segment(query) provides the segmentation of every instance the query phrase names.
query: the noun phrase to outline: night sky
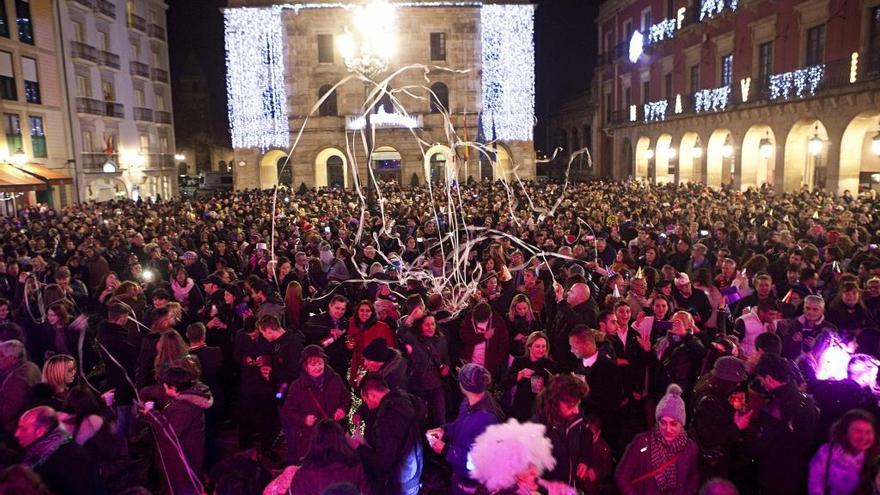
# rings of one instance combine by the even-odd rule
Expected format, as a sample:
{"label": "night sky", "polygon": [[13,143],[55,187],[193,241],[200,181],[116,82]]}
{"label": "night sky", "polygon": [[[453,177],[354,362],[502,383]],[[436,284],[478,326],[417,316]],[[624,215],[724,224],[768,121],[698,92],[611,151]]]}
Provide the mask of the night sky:
{"label": "night sky", "polygon": [[[536,0],[538,7],[536,14],[536,111],[538,119],[553,111],[561,102],[589,89],[591,75],[596,56],[596,29],[594,21],[600,0]],[[226,4],[226,0],[166,0],[168,4],[169,51],[172,80],[196,57],[207,78],[212,110],[212,133],[219,142],[229,144],[226,117],[225,77],[222,15],[219,9]]]}

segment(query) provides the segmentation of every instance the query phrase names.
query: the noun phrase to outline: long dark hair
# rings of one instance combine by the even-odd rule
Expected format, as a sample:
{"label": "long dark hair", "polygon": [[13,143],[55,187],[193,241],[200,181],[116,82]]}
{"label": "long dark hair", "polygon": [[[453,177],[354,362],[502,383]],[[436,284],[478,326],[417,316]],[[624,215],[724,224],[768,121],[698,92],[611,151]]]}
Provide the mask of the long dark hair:
{"label": "long dark hair", "polygon": [[347,444],[342,427],[337,423],[329,419],[324,419],[315,424],[308,451],[303,461],[303,467],[320,469],[335,463],[340,463],[350,466],[356,465],[359,461],[355,451]]}
{"label": "long dark hair", "polygon": [[831,456],[834,444],[840,445],[845,451],[851,453],[852,449],[847,438],[849,426],[856,421],[864,421],[870,424],[874,430],[875,434],[874,442],[865,453],[864,460],[860,474],[860,481],[859,486],[862,488],[856,493],[872,493],[871,487],[873,483],[874,477],[873,473],[874,469],[872,460],[876,458],[880,452],[880,437],[877,433],[875,417],[864,409],[857,408],[848,411],[830,427],[830,442],[828,455]]}
{"label": "long dark hair", "polygon": [[560,402],[572,403],[573,402],[580,402],[588,393],[588,387],[583,381],[571,375],[561,374],[551,378],[548,386],[541,392],[537,399],[536,408],[537,415],[542,423],[552,426],[564,426],[565,420],[559,416],[559,406]]}

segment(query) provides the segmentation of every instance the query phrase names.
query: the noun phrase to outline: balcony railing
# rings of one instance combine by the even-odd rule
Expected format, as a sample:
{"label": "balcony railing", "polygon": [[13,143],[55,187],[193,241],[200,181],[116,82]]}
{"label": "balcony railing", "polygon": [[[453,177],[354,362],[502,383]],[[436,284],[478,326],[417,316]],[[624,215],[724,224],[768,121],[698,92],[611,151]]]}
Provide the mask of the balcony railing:
{"label": "balcony railing", "polygon": [[127,27],[146,33],[147,31],[147,23],[145,19],[141,17],[131,13],[127,14]]}
{"label": "balcony railing", "polygon": [[71,41],[71,57],[98,63],[98,50],[94,47],[78,41]]}
{"label": "balcony railing", "polygon": [[[749,93],[744,101],[739,81],[733,83],[727,103],[726,108],[696,110],[696,94],[681,94],[681,112],[677,113],[675,97],[669,100],[669,106],[666,113],[667,120],[678,116],[724,112],[753,105],[783,103],[821,95],[830,91],[844,91],[855,84],[880,80],[880,53],[860,53],[854,73],[852,58],[838,59],[824,64],[824,75],[816,86],[815,94],[810,94],[808,84],[801,96],[797,96],[796,91],[792,88],[787,100],[777,94],[775,100],[771,92],[769,78],[751,81]],[[644,123],[644,109],[642,105],[637,105],[636,121],[631,120],[628,108],[611,112],[606,117],[608,124],[614,126]]]}
{"label": "balcony railing", "polygon": [[166,40],[166,31],[163,27],[156,24],[149,24],[149,35],[154,38],[164,41]]}
{"label": "balcony railing", "polygon": [[141,77],[146,79],[150,79],[150,69],[148,65],[140,62],[134,61],[130,61],[130,72],[132,76]]}
{"label": "balcony railing", "polygon": [[102,152],[85,152],[80,154],[80,164],[83,170],[94,171],[103,171],[104,164],[109,161],[115,165],[116,171],[120,171],[119,164],[119,158],[118,154],[111,154],[109,156]]}
{"label": "balcony railing", "polygon": [[105,115],[105,110],[104,104],[102,101],[91,98],[83,97],[76,97],[76,108],[78,113],[97,115]]}
{"label": "balcony railing", "polygon": [[105,115],[109,117],[120,118],[124,118],[124,104],[108,101],[104,101],[105,109]]}
{"label": "balcony railing", "polygon": [[100,50],[100,61],[101,65],[112,68],[117,69],[121,68],[120,61],[120,56],[111,52]]}
{"label": "balcony railing", "polygon": [[115,4],[111,1],[105,0],[97,0],[96,5],[96,9],[98,13],[103,15],[112,19],[116,18]]}
{"label": "balcony railing", "polygon": [[90,9],[94,8],[94,0],[74,0],[74,2],[79,4]]}
{"label": "balcony railing", "polygon": [[133,107],[134,113],[134,118],[136,121],[153,122],[153,113],[152,109],[141,107]]}
{"label": "balcony railing", "polygon": [[160,68],[152,68],[150,73],[151,79],[155,82],[159,82],[167,84],[169,79],[168,71]]}
{"label": "balcony railing", "polygon": [[162,124],[170,124],[172,120],[171,116],[171,112],[167,111],[157,110],[154,113],[154,122]]}

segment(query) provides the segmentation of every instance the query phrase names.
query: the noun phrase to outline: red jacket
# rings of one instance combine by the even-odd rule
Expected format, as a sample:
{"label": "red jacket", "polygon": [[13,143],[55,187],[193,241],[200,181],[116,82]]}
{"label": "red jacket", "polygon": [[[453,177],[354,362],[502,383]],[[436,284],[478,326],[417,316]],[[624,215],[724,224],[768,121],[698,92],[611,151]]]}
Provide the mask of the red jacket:
{"label": "red jacket", "polygon": [[352,350],[351,369],[350,377],[355,378],[358,370],[363,364],[363,350],[374,340],[378,338],[383,338],[386,342],[389,348],[396,348],[394,333],[391,329],[385,322],[379,321],[375,322],[365,330],[359,329],[355,322],[355,316],[349,319],[348,336],[354,339],[354,346]]}

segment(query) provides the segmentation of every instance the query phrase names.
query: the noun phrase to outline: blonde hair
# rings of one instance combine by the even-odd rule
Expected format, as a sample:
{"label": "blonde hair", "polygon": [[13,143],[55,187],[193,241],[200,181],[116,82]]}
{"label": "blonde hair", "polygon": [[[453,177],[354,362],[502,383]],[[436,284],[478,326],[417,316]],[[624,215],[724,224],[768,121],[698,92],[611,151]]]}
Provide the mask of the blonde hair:
{"label": "blonde hair", "polygon": [[697,327],[694,320],[692,315],[688,312],[683,310],[679,310],[674,313],[670,319],[671,320],[678,318],[680,318],[685,327],[685,330],[689,333],[693,334]]}
{"label": "blonde hair", "polygon": [[72,356],[65,354],[57,354],[52,356],[44,363],[42,371],[42,382],[48,384],[52,389],[55,394],[66,390],[68,386],[66,382],[67,368],[69,363],[73,363],[76,367],[76,360]]}
{"label": "blonde hair", "polygon": [[530,349],[534,342],[540,339],[546,340],[545,341],[547,349],[545,354],[549,356],[550,350],[550,340],[547,334],[541,331],[535,331],[528,335],[526,342],[525,347],[527,351]]}
{"label": "blonde hair", "polygon": [[524,294],[520,293],[515,295],[511,301],[507,315],[509,320],[513,320],[516,315],[515,309],[517,304],[522,303],[526,303],[529,310],[526,316],[527,321],[532,322],[535,318],[530,298]]}

